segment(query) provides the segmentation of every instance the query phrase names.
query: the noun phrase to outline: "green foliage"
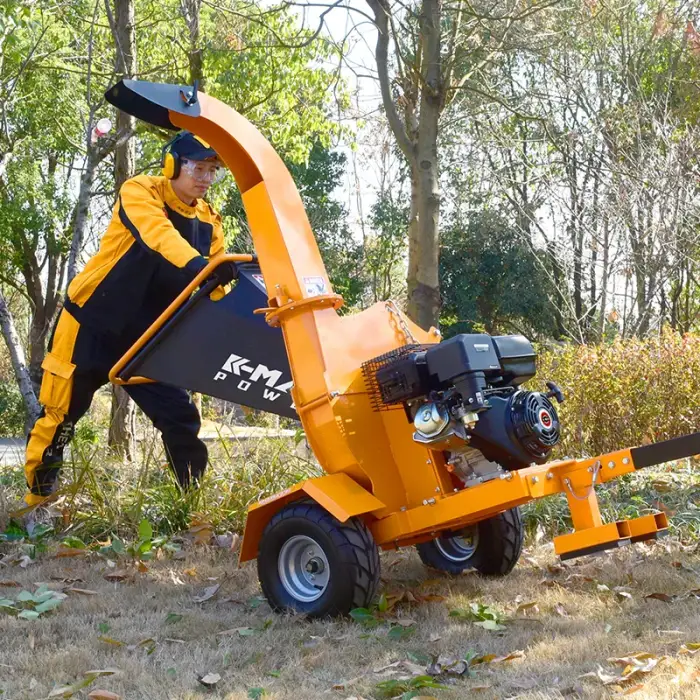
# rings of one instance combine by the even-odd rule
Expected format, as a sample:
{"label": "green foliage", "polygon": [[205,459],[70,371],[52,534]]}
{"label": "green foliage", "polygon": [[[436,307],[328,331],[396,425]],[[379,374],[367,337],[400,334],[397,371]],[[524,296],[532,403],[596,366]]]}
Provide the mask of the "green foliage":
{"label": "green foliage", "polygon": [[0,598],[0,613],[4,613],[28,620],[35,620],[44,614],[54,610],[60,605],[66,597],[66,595],[57,591],[50,590],[44,583],[34,592],[23,590],[18,593],[16,599],[6,598]]}
{"label": "green foliage", "polygon": [[487,605],[480,603],[471,603],[468,609],[457,608],[450,611],[449,616],[462,620],[472,621],[474,625],[492,631],[499,631],[505,629],[504,625],[505,619],[503,615],[497,610]]}
{"label": "green foliage", "polygon": [[522,235],[500,215],[486,211],[471,214],[467,223],[456,222],[449,226],[442,235],[440,265],[441,292],[443,297],[442,324],[446,336],[459,333],[484,331],[493,334],[519,332],[531,336],[553,335],[552,310],[548,296],[549,292],[545,277],[532,248],[523,242]]}
{"label": "green foliage", "polygon": [[390,192],[380,194],[372,206],[370,214],[370,222],[373,234],[366,241],[364,266],[368,289],[372,302],[380,301],[401,296],[405,286],[405,271],[404,260],[407,250],[407,233],[409,221],[409,206]]}
{"label": "green foliage", "polygon": [[298,187],[332,284],[335,291],[343,296],[347,307],[353,307],[359,303],[363,289],[360,271],[363,260],[363,252],[361,244],[354,240],[348,224],[348,213],[345,207],[333,196],[333,192],[341,186],[346,165],[346,158],[343,154],[333,152],[317,141],[313,146],[306,163],[289,163],[290,172]]}
{"label": "green foliage", "polygon": [[[208,92],[240,112],[254,123],[273,144],[283,158],[299,163],[307,159],[313,143],[319,139],[327,148],[331,136],[338,133],[337,123],[329,119],[334,97],[342,104],[347,102],[344,86],[334,73],[319,67],[336,54],[331,42],[309,40],[313,31],[300,29],[298,17],[292,10],[281,5],[274,8],[267,8],[262,21],[254,19],[261,9],[257,4],[242,6],[235,2],[223,3],[213,7],[203,4],[200,30],[206,38],[205,66]],[[221,11],[228,4],[231,14]]]}
{"label": "green foliage", "polygon": [[113,536],[110,543],[100,548],[100,553],[109,558],[114,558],[118,559],[127,557],[137,562],[149,561],[161,550],[168,552],[175,552],[180,548],[169,542],[167,537],[154,537],[152,525],[144,518],[139,524],[137,538],[130,542],[125,542],[116,536]]}
{"label": "green foliage", "polygon": [[447,686],[436,681],[430,676],[425,675],[403,680],[387,680],[377,683],[375,687],[379,697],[386,698],[400,698],[400,700],[410,700],[424,694],[421,689],[447,689]]}
{"label": "green foliage", "polygon": [[[359,303],[364,287],[360,272],[363,259],[362,245],[354,240],[348,225],[348,214],[344,206],[333,196],[333,192],[341,185],[346,161],[344,154],[335,153],[325,147],[317,140],[312,147],[307,160],[298,162],[287,159],[286,164],[298,189],[334,289],[338,293],[343,295],[347,307],[353,307]],[[247,230],[246,218],[239,190],[232,190],[221,213],[234,219],[239,234]],[[236,252],[250,252],[252,244],[248,236],[238,236],[234,246]]]}
{"label": "green foliage", "polygon": [[15,437],[23,433],[26,419],[26,409],[20,393],[16,385],[13,381],[0,381],[0,437]]}
{"label": "green foliage", "polygon": [[[662,509],[670,516],[670,532],[675,536],[694,541],[700,537],[700,471],[695,460],[685,460],[679,463],[644,470],[640,473],[625,476],[598,487],[596,493],[604,522],[613,522],[647,515]],[[528,537],[537,541],[544,536],[550,537],[570,531],[572,526],[569,508],[564,494],[558,494],[547,498],[533,501],[522,507],[523,519]]]}

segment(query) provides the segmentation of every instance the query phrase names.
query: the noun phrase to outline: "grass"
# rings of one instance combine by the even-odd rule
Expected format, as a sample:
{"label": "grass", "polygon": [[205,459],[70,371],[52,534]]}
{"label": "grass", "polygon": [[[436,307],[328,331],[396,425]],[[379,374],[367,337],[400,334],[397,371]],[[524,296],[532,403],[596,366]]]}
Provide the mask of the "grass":
{"label": "grass", "polygon": [[[409,685],[435,659],[478,659],[490,654],[504,657],[518,650],[522,655],[514,660],[473,665],[468,676],[444,674],[436,680],[447,689],[424,689],[419,692],[445,700],[470,697],[471,688],[480,687],[478,698],[612,697],[621,694],[595,678],[580,678],[586,673],[613,669],[606,659],[644,652],[667,659],[647,677],[620,687],[622,691],[641,683],[638,698],[697,698],[700,655],[680,655],[683,643],[700,642],[700,599],[681,597],[698,586],[697,551],[674,542],[637,547],[558,569],[549,547],[537,547],[505,580],[485,580],[471,573],[453,579],[425,570],[412,550],[382,556],[386,594],[409,591],[432,594],[426,602],[402,602],[393,607],[385,623],[369,627],[349,620],[313,621],[273,614],[260,597],[253,565],[237,569],[231,552],[206,546],[185,548],[183,560],[155,560],[148,571],[115,583],[104,579],[115,571],[95,553],[65,559],[47,551],[26,567],[1,567],[2,594],[34,589],[42,581],[68,595],[60,607],[33,621],[0,614],[0,638],[5,640],[0,656],[0,697],[16,700],[44,698],[56,687],[74,685],[93,669],[120,669],[117,675],[100,677],[75,697],[101,687],[129,699],[248,698],[262,687],[269,698],[382,698]],[[499,611],[504,629],[495,633],[449,613],[477,602]],[[392,619],[399,619],[414,632],[405,636],[391,635]],[[193,600],[203,589],[221,584],[214,596],[199,604]],[[209,673],[221,678],[210,690],[196,679]],[[680,596],[671,602],[643,597],[658,592]],[[620,597],[614,587],[623,585],[631,597]]]}
{"label": "grass", "polygon": [[[700,656],[691,645],[700,639],[700,590],[699,523],[700,472],[692,461],[627,477],[597,489],[606,517],[635,517],[658,507],[671,513],[675,527],[669,540],[651,545],[638,545],[564,566],[557,566],[548,537],[568,528],[565,503],[555,498],[532,503],[524,509],[530,549],[510,576],[490,581],[469,573],[454,579],[425,569],[412,549],[382,555],[383,596],[371,610],[348,620],[314,621],[274,614],[260,596],[254,564],[237,569],[235,554],[226,548],[198,545],[196,531],[240,532],[247,505],[317,472],[318,468],[295,440],[218,440],[210,445],[211,465],[201,490],[183,497],[172,482],[154,432],[145,432],[135,464],[126,465],[108,456],[89,430],[74,445],[72,466],[66,468],[59,507],[65,518],[62,532],[0,542],[0,599],[29,598],[43,582],[68,596],[59,605],[31,621],[0,610],[0,698],[37,700],[64,686],[77,698],[102,687],[130,699],[249,698],[345,698],[432,697],[447,700],[467,697],[543,699],[569,697],[611,698],[632,690],[637,698],[697,698],[700,694]],[[8,526],[7,514],[21,498],[24,480],[18,468],[0,468],[0,526]],[[648,666],[665,657],[650,673],[637,672],[625,683],[603,685],[607,676],[623,669],[607,660],[642,652],[650,654]],[[119,668],[114,675],[84,675],[93,669]]]}

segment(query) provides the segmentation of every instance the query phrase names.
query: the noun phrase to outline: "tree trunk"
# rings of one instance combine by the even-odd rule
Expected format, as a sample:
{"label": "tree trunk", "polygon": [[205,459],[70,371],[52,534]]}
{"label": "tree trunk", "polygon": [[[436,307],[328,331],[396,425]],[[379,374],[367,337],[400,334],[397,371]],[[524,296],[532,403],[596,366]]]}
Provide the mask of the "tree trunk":
{"label": "tree trunk", "polygon": [[437,145],[439,120],[442,96],[440,48],[441,44],[441,0],[424,0],[420,18],[421,34],[423,41],[423,82],[421,91],[418,134],[415,161],[412,165],[416,186],[412,194],[416,199],[417,223],[410,231],[407,285],[408,299],[407,313],[418,325],[427,330],[431,326],[437,326],[440,308],[440,298],[438,273],[439,253],[439,216],[440,210],[439,167]]}
{"label": "tree trunk", "polygon": [[[438,324],[440,305],[438,273],[439,251],[439,213],[440,209],[439,170],[437,143],[440,114],[444,104],[445,87],[441,73],[441,0],[423,0],[419,19],[420,32],[413,69],[419,72],[412,74],[408,71],[393,83],[389,76],[389,48],[391,7],[389,0],[366,0],[373,12],[378,34],[375,55],[383,105],[391,130],[410,167],[412,184],[411,195],[411,215],[408,232],[409,246],[407,285],[408,300],[407,313],[419,326],[427,329]],[[405,122],[399,115],[394,91],[396,83],[401,85]],[[416,120],[414,106],[419,95],[420,102]]]}
{"label": "tree trunk", "polygon": [[[47,271],[42,282],[41,273],[35,252],[28,248],[26,253],[28,261],[23,268],[23,274],[25,285],[31,301],[32,310],[28,341],[29,347],[29,372],[37,396],[40,388],[43,374],[41,366],[46,352],[46,344],[56,311],[58,303],[58,295],[57,291],[63,274],[65,259],[62,264],[58,259],[61,254],[49,246]],[[47,283],[44,291],[43,280]]]}
{"label": "tree trunk", "polygon": [[87,153],[83,173],[81,177],[78,199],[76,203],[72,231],[71,245],[68,262],[67,285],[69,285],[77,273],[78,260],[81,252],[89,214],[90,201],[96,168],[99,162],[97,147],[90,145],[88,136]]}
{"label": "tree trunk", "polygon": [[[136,71],[135,19],[134,0],[115,0],[115,21],[116,65],[117,73],[126,78],[132,78]],[[120,387],[114,386],[112,392],[111,418],[108,439],[108,444],[117,454],[128,459],[132,458],[134,437],[132,429],[134,406],[125,391]],[[135,143],[133,137],[129,137],[122,143],[118,144],[115,153],[115,188],[118,193],[125,181],[133,175],[135,168]],[[117,133],[134,133],[134,118],[119,109],[117,115]]]}
{"label": "tree trunk", "polygon": [[603,218],[603,258],[601,278],[601,289],[600,310],[598,320],[597,336],[599,341],[603,340],[606,316],[607,296],[607,289],[609,274],[610,233],[609,230],[609,219],[606,211]]}
{"label": "tree trunk", "polygon": [[29,366],[30,377],[35,388],[35,393],[38,395],[42,380],[43,372],[41,367],[46,351],[46,341],[51,319],[46,317],[43,303],[41,306],[36,306],[32,315],[29,333],[29,355],[30,359]]}
{"label": "tree trunk", "polygon": [[[546,253],[550,266],[553,282],[556,290],[565,290],[566,284],[564,277],[564,272],[556,253],[554,241],[547,242]],[[557,339],[564,338],[567,334],[561,302],[556,302],[553,304],[554,310],[554,314],[557,331]]]}
{"label": "tree trunk", "polygon": [[204,92],[203,51],[199,44],[199,25],[202,0],[180,0],[180,9],[187,26],[189,35],[188,64],[191,84],[198,80],[198,90]]}
{"label": "tree trunk", "polygon": [[15,328],[12,316],[4,297],[0,291],[0,328],[8,348],[13,369],[25,406],[27,415],[26,429],[29,430],[37,418],[41,409],[32,383],[19,336]]}

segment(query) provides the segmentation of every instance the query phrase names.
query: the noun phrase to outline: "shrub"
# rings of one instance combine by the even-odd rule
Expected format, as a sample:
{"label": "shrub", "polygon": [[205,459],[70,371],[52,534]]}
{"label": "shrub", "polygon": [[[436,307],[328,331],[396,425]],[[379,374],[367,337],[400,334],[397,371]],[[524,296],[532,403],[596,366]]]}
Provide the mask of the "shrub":
{"label": "shrub", "polygon": [[26,418],[26,410],[20,393],[14,381],[2,381],[0,384],[0,437],[14,437],[23,435]]}
{"label": "shrub", "polygon": [[700,336],[682,335],[665,329],[660,335],[644,339],[615,340],[612,344],[573,346],[544,350],[539,354],[537,379],[531,385],[540,389],[545,380],[555,381],[564,392],[565,402],[558,407],[562,426],[562,440],[556,452],[557,457],[601,454],[619,449],[676,437],[696,431],[700,421]]}

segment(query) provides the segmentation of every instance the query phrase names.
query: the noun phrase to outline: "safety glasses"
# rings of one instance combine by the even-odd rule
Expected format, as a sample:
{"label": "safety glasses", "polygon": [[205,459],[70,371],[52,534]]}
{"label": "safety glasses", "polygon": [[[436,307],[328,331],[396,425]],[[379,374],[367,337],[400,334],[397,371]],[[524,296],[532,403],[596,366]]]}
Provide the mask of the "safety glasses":
{"label": "safety glasses", "polygon": [[222,179],[226,172],[224,168],[220,166],[215,162],[209,161],[194,161],[183,159],[181,167],[183,171],[196,180],[200,182],[212,184]]}

